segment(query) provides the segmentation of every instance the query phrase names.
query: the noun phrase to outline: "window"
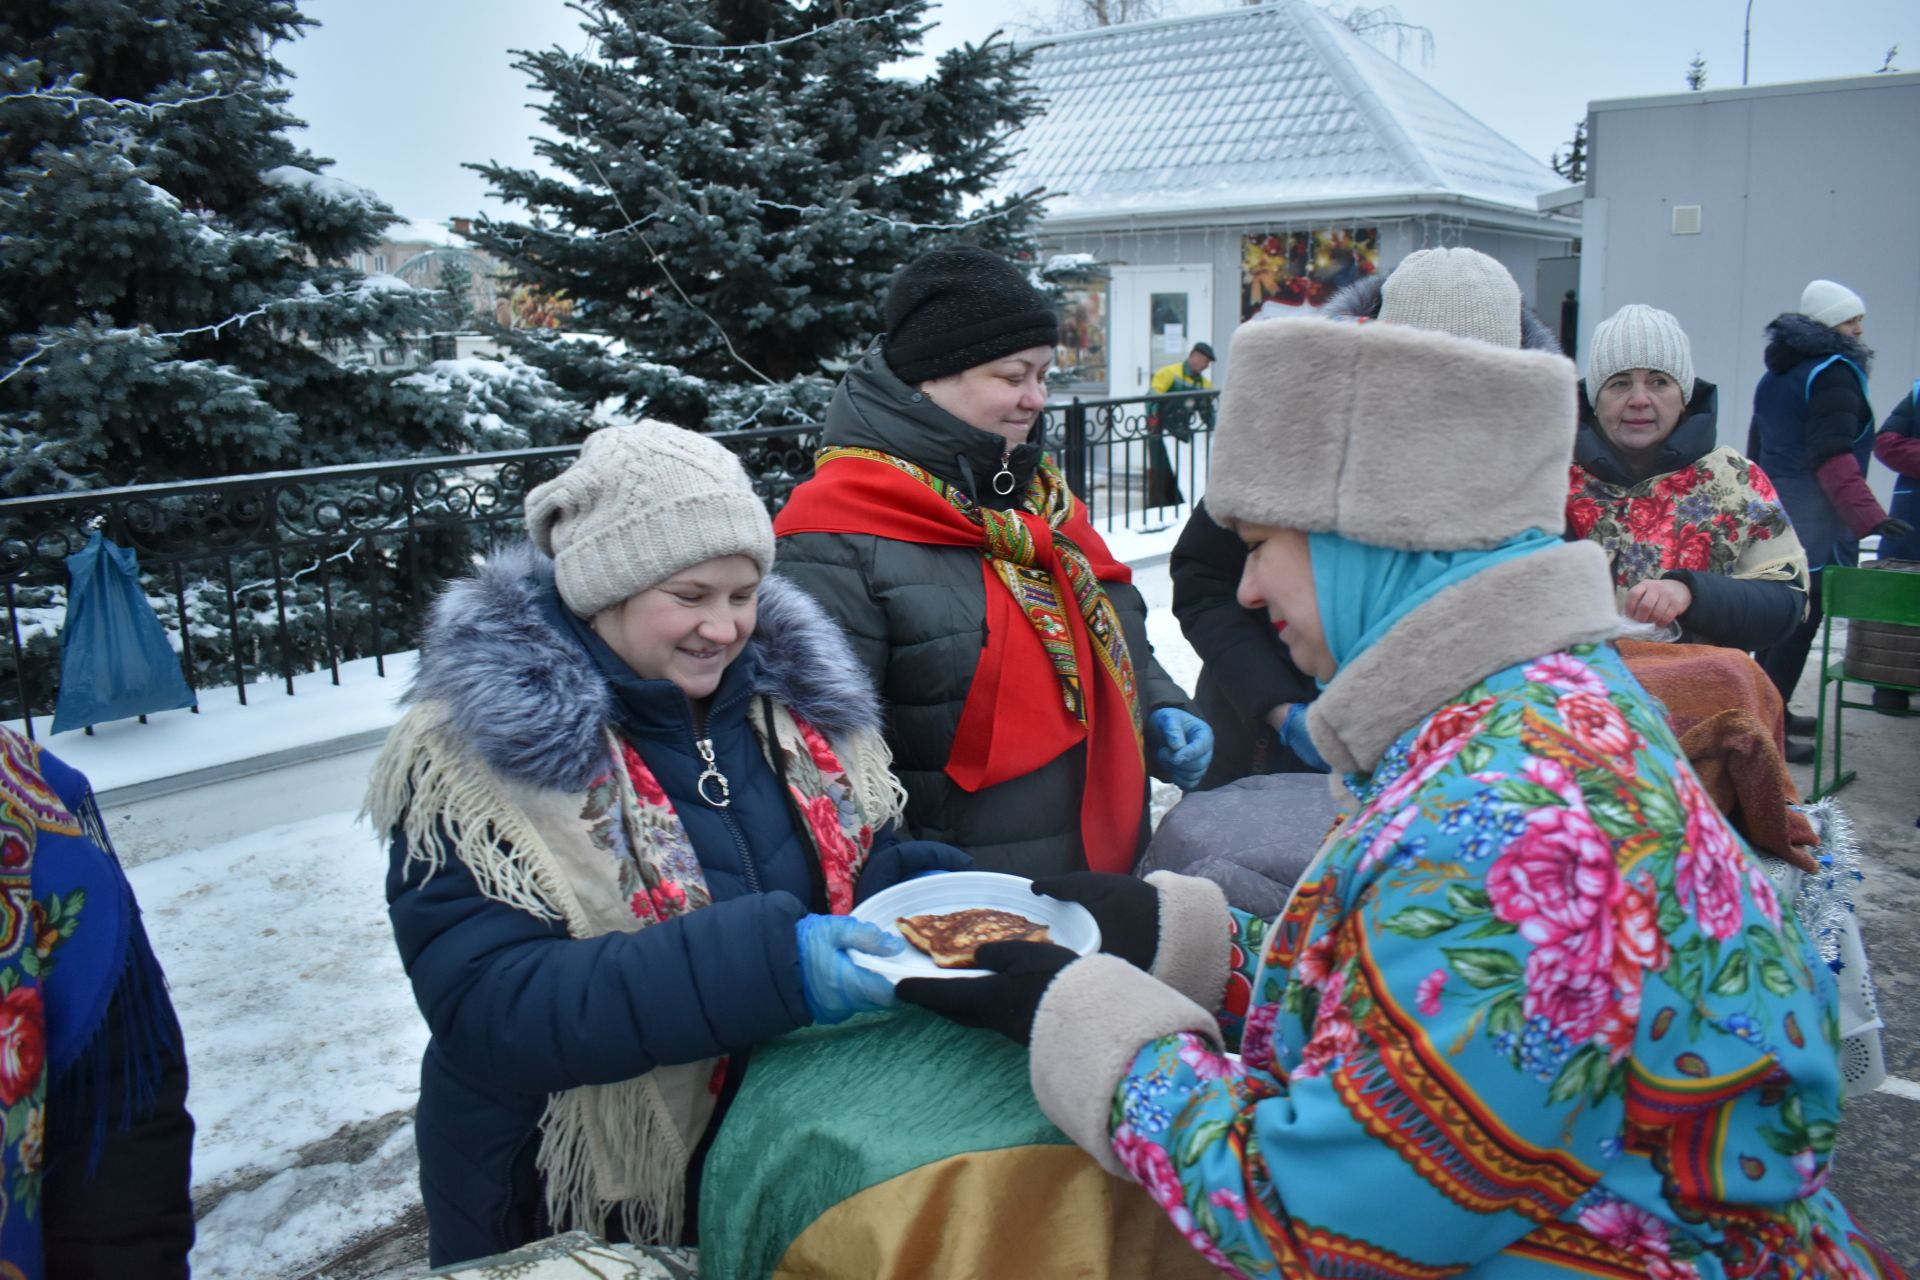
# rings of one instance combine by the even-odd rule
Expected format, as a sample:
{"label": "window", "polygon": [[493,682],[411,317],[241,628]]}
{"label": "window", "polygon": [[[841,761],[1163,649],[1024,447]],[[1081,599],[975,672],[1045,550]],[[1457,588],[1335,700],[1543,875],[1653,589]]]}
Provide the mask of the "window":
{"label": "window", "polygon": [[357,253],[352,255],[351,262],[352,269],[357,272],[364,272],[366,269],[366,254]]}
{"label": "window", "polygon": [[387,257],[383,254],[375,254],[372,259],[373,263],[372,270],[376,273],[383,273],[387,271]]}
{"label": "window", "polygon": [[1075,382],[1104,383],[1107,379],[1107,280],[1100,279],[1064,285],[1059,346],[1055,349],[1055,367],[1060,374]]}

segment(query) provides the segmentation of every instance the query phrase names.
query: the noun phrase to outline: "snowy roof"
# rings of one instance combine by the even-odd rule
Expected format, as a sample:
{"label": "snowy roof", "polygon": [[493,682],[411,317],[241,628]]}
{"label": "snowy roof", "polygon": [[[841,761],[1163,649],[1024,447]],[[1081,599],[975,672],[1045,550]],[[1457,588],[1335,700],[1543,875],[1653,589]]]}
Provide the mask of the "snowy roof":
{"label": "snowy roof", "polygon": [[1129,214],[1212,211],[1424,196],[1465,197],[1539,217],[1534,197],[1564,183],[1546,166],[1442,96],[1422,80],[1305,0],[1281,1],[1195,17],[1127,24],[1054,38],[1036,47],[1031,73],[1048,107],[1014,139],[1021,150],[1008,186],[1022,192],[1040,185],[1057,194],[1046,204],[1049,221]]}

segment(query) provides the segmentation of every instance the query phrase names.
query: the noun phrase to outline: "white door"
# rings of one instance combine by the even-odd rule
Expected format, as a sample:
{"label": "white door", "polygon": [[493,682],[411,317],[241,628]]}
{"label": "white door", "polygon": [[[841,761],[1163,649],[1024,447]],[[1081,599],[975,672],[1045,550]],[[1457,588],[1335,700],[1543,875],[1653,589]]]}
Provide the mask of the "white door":
{"label": "white door", "polygon": [[1200,264],[1165,267],[1113,267],[1109,336],[1111,356],[1109,394],[1118,398],[1146,395],[1154,370],[1182,360],[1196,342],[1211,342],[1211,268]]}

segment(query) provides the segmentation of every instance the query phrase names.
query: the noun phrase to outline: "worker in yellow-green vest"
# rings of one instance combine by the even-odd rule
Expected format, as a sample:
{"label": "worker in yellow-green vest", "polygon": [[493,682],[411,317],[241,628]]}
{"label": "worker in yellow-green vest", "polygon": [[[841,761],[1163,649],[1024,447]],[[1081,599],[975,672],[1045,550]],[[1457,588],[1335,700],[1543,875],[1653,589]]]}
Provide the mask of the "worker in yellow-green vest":
{"label": "worker in yellow-green vest", "polygon": [[[1163,437],[1163,431],[1184,442],[1193,439],[1192,420],[1197,408],[1210,429],[1213,424],[1213,401],[1183,398],[1147,401],[1148,441],[1144,507],[1156,507],[1182,504],[1185,500],[1177,481]],[[1211,384],[1205,374],[1216,358],[1209,343],[1196,343],[1182,362],[1167,365],[1155,371],[1150,384],[1152,393],[1160,394],[1208,390]]]}

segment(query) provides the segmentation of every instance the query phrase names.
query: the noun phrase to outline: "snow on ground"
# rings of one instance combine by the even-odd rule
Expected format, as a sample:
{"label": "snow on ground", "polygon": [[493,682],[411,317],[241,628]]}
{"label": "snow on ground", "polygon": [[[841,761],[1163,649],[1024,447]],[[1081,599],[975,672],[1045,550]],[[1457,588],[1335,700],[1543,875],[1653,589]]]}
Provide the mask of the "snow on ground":
{"label": "snow on ground", "polygon": [[[232,687],[202,689],[198,714],[183,709],[153,714],[145,725],[131,718],[96,726],[93,736],[75,730],[48,737],[49,720],[37,720],[35,729],[50,750],[87,775],[96,793],[389,727],[400,718],[398,700],[413,675],[415,655],[410,652],[385,657],[386,677],[378,676],[374,658],[341,663],[341,685],[333,686],[329,670],[295,677],[296,696],[289,698],[279,677],[260,679],[247,687],[248,705],[241,705]],[[20,721],[10,721],[8,727],[21,731]]]}
{"label": "snow on ground", "polygon": [[[402,1211],[415,1197],[410,1126],[393,1134],[373,1160],[352,1167],[324,1165],[289,1171],[301,1151],[341,1131],[411,1109],[418,1095],[418,1064],[428,1038],[393,945],[384,906],[385,851],[352,814],[341,813],[283,826],[129,870],[184,1028],[191,1075],[189,1105],[197,1124],[193,1179],[197,1193],[276,1173],[264,1186],[230,1196],[201,1222],[195,1274],[265,1280],[309,1245],[311,1262]],[[275,1256],[254,1255],[270,1233]]]}

